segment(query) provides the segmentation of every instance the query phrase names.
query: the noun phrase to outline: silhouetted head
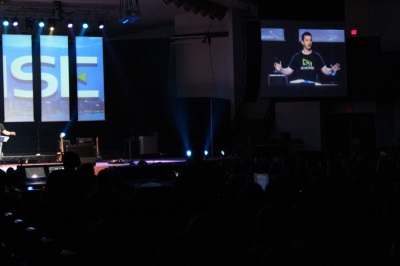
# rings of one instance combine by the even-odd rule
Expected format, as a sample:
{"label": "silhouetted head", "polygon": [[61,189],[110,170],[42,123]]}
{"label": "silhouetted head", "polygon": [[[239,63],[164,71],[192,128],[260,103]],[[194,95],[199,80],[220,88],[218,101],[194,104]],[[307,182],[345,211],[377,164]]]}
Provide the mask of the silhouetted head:
{"label": "silhouetted head", "polygon": [[65,170],[75,171],[81,164],[80,156],[76,153],[71,151],[68,151],[63,154],[62,160],[64,167]]}

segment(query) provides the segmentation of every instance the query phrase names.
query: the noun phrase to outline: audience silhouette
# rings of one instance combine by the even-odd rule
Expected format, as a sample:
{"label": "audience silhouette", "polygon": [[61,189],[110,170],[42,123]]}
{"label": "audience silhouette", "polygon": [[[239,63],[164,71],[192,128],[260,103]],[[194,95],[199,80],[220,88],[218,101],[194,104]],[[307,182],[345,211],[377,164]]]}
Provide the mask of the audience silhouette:
{"label": "audience silhouette", "polygon": [[[1,260],[10,265],[233,265],[353,265],[357,264],[380,265],[398,265],[400,261],[399,243],[400,235],[400,190],[398,158],[387,151],[378,151],[376,155],[358,153],[347,156],[343,154],[300,153],[258,158],[229,158],[214,160],[206,159],[198,146],[194,156],[187,162],[172,166],[168,164],[143,164],[131,165],[127,168],[108,167],[95,174],[93,165],[82,164],[78,154],[67,151],[63,156],[64,169],[51,172],[44,189],[33,194],[13,182],[17,171],[9,170],[0,172],[0,209],[3,213],[0,219]],[[264,188],[254,182],[253,175],[257,172],[269,173],[269,182]]]}

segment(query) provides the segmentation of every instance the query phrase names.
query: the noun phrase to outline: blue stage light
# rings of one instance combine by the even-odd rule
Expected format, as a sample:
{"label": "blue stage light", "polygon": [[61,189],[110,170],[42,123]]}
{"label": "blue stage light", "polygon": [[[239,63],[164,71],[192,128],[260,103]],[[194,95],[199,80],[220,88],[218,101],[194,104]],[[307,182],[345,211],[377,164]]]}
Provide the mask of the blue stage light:
{"label": "blue stage light", "polygon": [[9,20],[6,18],[4,18],[3,21],[3,26],[7,27],[8,25],[9,27]]}
{"label": "blue stage light", "polygon": [[85,29],[87,29],[89,26],[88,22],[86,21],[85,20],[82,24],[82,27]]}
{"label": "blue stage light", "polygon": [[39,19],[38,23],[39,27],[43,28],[45,25],[45,23],[43,19]]}

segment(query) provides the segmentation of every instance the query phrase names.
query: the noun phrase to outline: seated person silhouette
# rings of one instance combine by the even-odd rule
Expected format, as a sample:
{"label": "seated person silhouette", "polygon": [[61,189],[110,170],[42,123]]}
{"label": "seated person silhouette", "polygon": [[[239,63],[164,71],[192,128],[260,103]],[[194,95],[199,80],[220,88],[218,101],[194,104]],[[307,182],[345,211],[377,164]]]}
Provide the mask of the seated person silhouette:
{"label": "seated person silhouette", "polygon": [[56,170],[52,171],[49,175],[46,183],[45,190],[50,190],[54,189],[59,190],[65,192],[73,187],[75,183],[76,175],[76,171],[81,164],[80,156],[77,153],[70,151],[63,153],[62,161],[64,169]]}

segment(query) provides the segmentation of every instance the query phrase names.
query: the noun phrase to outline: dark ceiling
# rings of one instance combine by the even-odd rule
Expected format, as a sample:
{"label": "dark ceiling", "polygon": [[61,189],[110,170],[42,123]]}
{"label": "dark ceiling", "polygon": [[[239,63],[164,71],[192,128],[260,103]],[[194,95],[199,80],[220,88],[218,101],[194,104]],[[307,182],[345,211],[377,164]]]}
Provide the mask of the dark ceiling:
{"label": "dark ceiling", "polygon": [[[19,31],[23,33],[28,33],[33,29],[27,28],[25,21],[26,17],[36,20],[40,18],[49,19],[56,23],[58,31],[54,34],[60,34],[64,33],[66,21],[71,20],[78,22],[85,20],[92,24],[97,24],[101,20],[105,21],[108,37],[152,30],[173,25],[175,17],[181,15],[189,13],[201,16],[207,16],[213,19],[220,20],[224,18],[227,10],[232,9],[255,12],[257,11],[255,0],[151,0],[75,0],[53,1],[52,2],[41,0],[28,1],[14,0],[2,0],[0,6],[0,17],[11,19],[15,17],[20,21]],[[132,22],[124,24],[120,21],[127,16]]]}

